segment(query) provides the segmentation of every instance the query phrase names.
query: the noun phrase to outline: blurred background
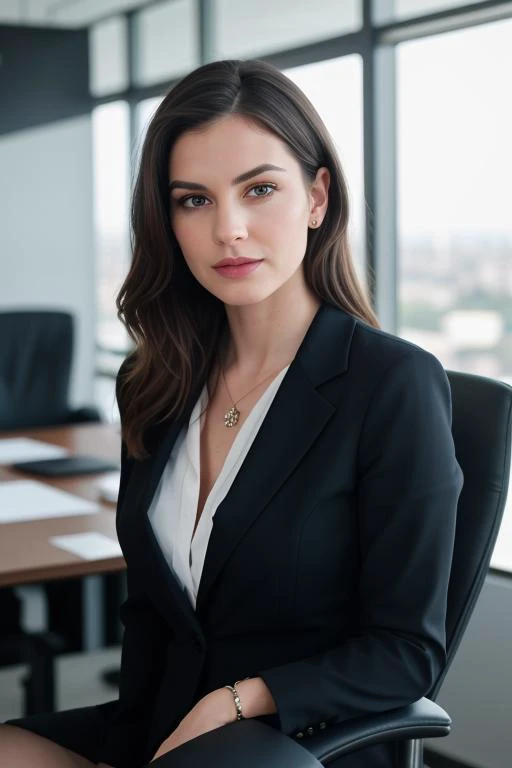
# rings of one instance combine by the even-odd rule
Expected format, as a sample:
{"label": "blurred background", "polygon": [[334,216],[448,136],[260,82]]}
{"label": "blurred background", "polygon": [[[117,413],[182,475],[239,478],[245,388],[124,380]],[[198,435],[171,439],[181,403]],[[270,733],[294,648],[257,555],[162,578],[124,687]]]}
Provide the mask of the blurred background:
{"label": "blurred background", "polygon": [[[304,90],[324,119],[339,152],[351,193],[351,240],[358,271],[373,298],[382,326],[432,351],[447,368],[481,374],[512,383],[512,3],[495,0],[467,3],[451,0],[154,0],[0,0],[0,311],[25,307],[65,309],[74,315],[76,336],[71,386],[71,404],[93,403],[106,421],[117,422],[113,381],[129,342],[115,312],[115,297],[130,263],[129,200],[144,130],[162,97],[175,81],[202,63],[221,58],[261,58],[276,64]],[[475,615],[438,701],[454,718],[453,734],[433,745],[432,765],[506,768],[512,753],[509,694],[512,687],[512,506],[509,500],[488,577]],[[474,730],[485,712],[485,738]]]}

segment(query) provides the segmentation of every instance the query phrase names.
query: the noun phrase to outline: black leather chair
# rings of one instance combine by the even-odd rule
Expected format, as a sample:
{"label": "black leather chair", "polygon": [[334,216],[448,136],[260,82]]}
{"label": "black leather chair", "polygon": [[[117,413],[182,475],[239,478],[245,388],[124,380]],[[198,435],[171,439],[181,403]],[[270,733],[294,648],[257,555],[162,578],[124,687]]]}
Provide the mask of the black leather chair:
{"label": "black leather chair", "polygon": [[74,323],[72,315],[68,312],[45,310],[12,310],[0,312],[0,430],[15,430],[67,424],[100,421],[100,415],[97,409],[90,406],[77,409],[69,408],[68,395],[74,344]]}
{"label": "black leather chair", "polygon": [[450,717],[434,702],[470,618],[483,585],[500,525],[506,500],[510,468],[512,425],[512,388],[503,383],[479,376],[448,371],[453,403],[453,432],[457,457],[464,474],[464,485],[459,501],[454,554],[449,587],[447,619],[447,664],[427,696],[406,707],[354,719],[328,728],[299,742],[255,720],[234,723],[201,736],[151,763],[156,768],[203,768],[227,768],[242,764],[247,768],[311,768],[327,766],[338,758],[385,741],[395,743],[395,768],[423,768],[423,739],[448,735],[451,724]]}

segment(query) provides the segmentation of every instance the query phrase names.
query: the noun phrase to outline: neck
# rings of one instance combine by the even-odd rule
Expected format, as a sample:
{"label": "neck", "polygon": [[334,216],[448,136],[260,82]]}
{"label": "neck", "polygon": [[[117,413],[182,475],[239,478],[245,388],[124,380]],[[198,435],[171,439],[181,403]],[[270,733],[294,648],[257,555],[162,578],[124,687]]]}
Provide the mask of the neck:
{"label": "neck", "polygon": [[264,378],[266,374],[277,373],[291,362],[301,343],[313,318],[321,305],[321,301],[308,291],[298,297],[282,296],[277,292],[263,302],[239,306],[226,305],[229,329],[229,336],[224,366],[225,371],[236,372],[240,377],[249,379]]}

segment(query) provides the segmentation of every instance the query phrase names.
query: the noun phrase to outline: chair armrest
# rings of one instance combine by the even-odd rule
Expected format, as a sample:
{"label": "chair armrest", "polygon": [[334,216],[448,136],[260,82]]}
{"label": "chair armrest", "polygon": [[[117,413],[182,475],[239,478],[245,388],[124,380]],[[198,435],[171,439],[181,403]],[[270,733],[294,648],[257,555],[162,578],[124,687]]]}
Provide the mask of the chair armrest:
{"label": "chair armrest", "polygon": [[74,424],[92,422],[101,422],[101,415],[97,408],[93,406],[85,406],[80,408],[69,410],[67,418],[67,423]]}
{"label": "chair armrest", "polygon": [[297,742],[271,726],[253,719],[248,719],[230,723],[194,738],[147,764],[145,768],[223,768],[229,766],[242,766],[246,768],[322,768],[322,766],[309,751],[302,748]]}
{"label": "chair armrest", "polygon": [[253,719],[235,722],[208,732],[185,743],[150,763],[151,768],[202,768],[206,765],[210,768],[224,768],[228,765],[242,765],[246,768],[320,768],[339,757],[359,749],[386,741],[448,735],[452,721],[440,706],[424,698],[409,706],[332,725],[320,734],[298,741],[265,724]]}
{"label": "chair armrest", "polygon": [[452,720],[441,707],[428,699],[423,698],[410,705],[381,713],[368,715],[338,724],[328,725],[324,731],[300,740],[301,745],[309,751],[323,764],[327,764],[339,757],[360,749],[388,741],[437,737],[449,735]]}

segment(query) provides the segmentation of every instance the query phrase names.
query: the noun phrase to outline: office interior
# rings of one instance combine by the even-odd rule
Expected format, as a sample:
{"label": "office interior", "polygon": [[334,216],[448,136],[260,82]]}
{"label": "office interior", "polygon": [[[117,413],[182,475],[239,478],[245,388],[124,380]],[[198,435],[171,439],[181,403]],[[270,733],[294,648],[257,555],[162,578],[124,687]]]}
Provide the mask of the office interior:
{"label": "office interior", "polygon": [[[0,312],[23,309],[64,310],[74,317],[74,343],[69,407],[92,406],[108,424],[119,423],[113,388],[117,369],[131,345],[116,315],[115,297],[130,263],[129,203],[146,124],[167,90],[187,72],[208,61],[227,58],[262,58],[278,66],[303,89],[324,119],[339,152],[351,194],[351,241],[358,272],[373,300],[382,327],[432,351],[448,369],[480,374],[512,384],[512,178],[510,74],[512,70],[512,3],[500,1],[412,0],[165,0],[0,0],[0,259]],[[430,767],[503,768],[511,764],[512,616],[512,502],[509,498],[484,588],[438,700],[454,719],[451,735],[426,744]],[[58,706],[79,706],[115,698],[115,686],[103,677],[119,663],[120,626],[112,616],[123,594],[123,576],[87,576],[74,586],[80,596],[76,643],[59,660]],[[19,715],[22,665],[7,662],[0,666],[0,719]],[[16,588],[28,623],[40,627],[47,621],[44,596],[36,586]]]}

